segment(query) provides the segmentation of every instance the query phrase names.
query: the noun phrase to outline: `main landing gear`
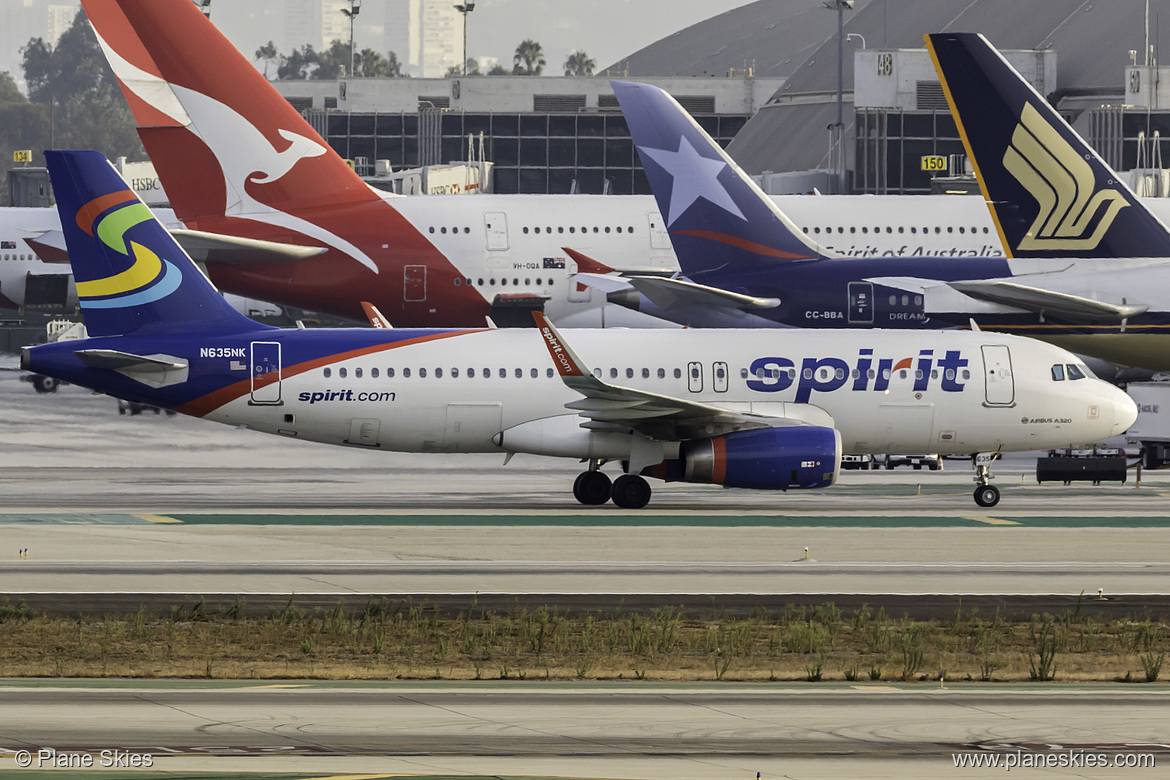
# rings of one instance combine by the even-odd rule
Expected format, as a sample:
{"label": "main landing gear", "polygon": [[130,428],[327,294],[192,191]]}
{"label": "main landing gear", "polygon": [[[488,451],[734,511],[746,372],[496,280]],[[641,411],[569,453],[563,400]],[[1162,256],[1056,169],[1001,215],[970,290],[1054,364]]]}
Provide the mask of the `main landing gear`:
{"label": "main landing gear", "polygon": [[602,505],[612,498],[615,505],[627,509],[638,509],[646,506],[651,496],[651,487],[640,475],[624,474],[611,483],[610,478],[599,470],[604,461],[590,461],[589,470],[582,473],[576,478],[573,488],[574,497],[581,503],[587,505]]}
{"label": "main landing gear", "polygon": [[980,453],[974,456],[974,462],[976,474],[974,479],[977,484],[974,493],[974,499],[976,504],[981,507],[987,508],[995,506],[1000,500],[1000,490],[989,482],[993,477],[990,471],[990,464],[1000,455],[997,453]]}

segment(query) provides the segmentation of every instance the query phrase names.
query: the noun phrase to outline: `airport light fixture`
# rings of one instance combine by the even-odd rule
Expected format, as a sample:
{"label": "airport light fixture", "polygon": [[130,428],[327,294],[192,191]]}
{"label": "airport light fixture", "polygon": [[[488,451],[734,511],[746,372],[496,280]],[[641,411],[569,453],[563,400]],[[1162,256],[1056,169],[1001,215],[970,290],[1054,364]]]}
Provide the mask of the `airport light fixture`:
{"label": "airport light fixture", "polygon": [[355,72],[355,65],[356,59],[354,47],[354,20],[359,13],[362,0],[348,0],[351,7],[348,9],[339,9],[349,18],[350,34],[349,39],[351,54],[351,63],[349,75],[352,78]]}
{"label": "airport light fixture", "polygon": [[467,16],[475,9],[475,0],[465,0],[465,3],[453,5],[455,9],[460,12],[463,18],[463,36],[462,55],[460,65],[460,71],[465,77],[467,74]]}
{"label": "airport light fixture", "polygon": [[[836,11],[838,16],[838,30],[837,37],[838,45],[837,114],[834,130],[837,145],[840,147],[843,142],[844,129],[843,114],[843,70],[844,48],[843,17],[844,11],[853,9],[855,0],[823,0],[823,6],[830,10]],[[839,175],[838,192],[843,194],[845,181],[844,152],[843,148],[838,148],[837,153],[839,160]]]}

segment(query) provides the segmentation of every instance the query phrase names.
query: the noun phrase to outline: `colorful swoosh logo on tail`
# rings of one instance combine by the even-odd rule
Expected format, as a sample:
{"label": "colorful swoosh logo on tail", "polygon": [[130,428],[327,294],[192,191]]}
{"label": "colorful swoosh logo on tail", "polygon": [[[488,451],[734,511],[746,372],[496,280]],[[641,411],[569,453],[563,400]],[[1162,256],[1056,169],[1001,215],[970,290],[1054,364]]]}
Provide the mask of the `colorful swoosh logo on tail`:
{"label": "colorful swoosh logo on tail", "polygon": [[182,283],[182,272],[174,265],[143,245],[125,238],[126,232],[137,225],[153,219],[152,214],[131,191],[127,190],[101,196],[90,201],[78,210],[77,225],[88,234],[97,238],[107,247],[134,260],[127,269],[104,278],[75,282],[78,296],[83,308],[122,308],[154,302],[174,292]]}

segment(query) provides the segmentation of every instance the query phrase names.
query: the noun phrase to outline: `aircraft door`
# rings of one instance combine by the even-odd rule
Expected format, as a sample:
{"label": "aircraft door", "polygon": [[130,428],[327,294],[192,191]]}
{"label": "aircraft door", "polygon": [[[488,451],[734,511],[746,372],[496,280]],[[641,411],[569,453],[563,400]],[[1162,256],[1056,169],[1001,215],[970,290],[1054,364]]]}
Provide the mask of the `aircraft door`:
{"label": "aircraft door", "polygon": [[869,282],[858,281],[848,283],[847,288],[849,301],[848,312],[848,322],[852,324],[873,324],[873,284]]}
{"label": "aircraft door", "polygon": [[486,239],[486,248],[490,251],[509,250],[506,216],[504,212],[486,212],[484,216]]}
{"label": "aircraft door", "polygon": [[426,265],[404,265],[404,302],[422,302],[426,300]]}
{"label": "aircraft door", "polygon": [[984,364],[985,390],[986,404],[990,406],[1014,406],[1014,383],[1009,348],[1005,345],[983,345],[982,350]]}
{"label": "aircraft door", "polygon": [[699,362],[690,362],[687,369],[688,381],[688,389],[692,392],[701,392],[703,389],[702,364]]}
{"label": "aircraft door", "polygon": [[716,362],[713,366],[713,388],[715,392],[727,392],[728,388],[728,367],[726,362]]}
{"label": "aircraft door", "polygon": [[672,247],[664,221],[659,212],[655,211],[647,214],[651,248],[656,249],[671,249]]}
{"label": "aircraft door", "polygon": [[281,405],[281,353],[280,344],[276,342],[252,342],[250,351],[251,355],[251,403],[255,405]]}

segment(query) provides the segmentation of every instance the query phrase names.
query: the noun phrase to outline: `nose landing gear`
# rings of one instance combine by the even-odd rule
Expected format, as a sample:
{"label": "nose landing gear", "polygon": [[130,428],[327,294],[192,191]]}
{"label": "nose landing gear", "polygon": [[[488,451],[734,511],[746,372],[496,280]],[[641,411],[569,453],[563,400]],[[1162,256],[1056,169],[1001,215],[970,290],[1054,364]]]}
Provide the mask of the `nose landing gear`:
{"label": "nose landing gear", "polygon": [[974,502],[981,507],[988,508],[997,505],[1000,500],[1000,490],[989,482],[994,477],[990,471],[990,464],[999,456],[999,452],[994,453],[980,453],[974,456],[973,460],[976,473],[974,479],[977,485],[974,492]]}

